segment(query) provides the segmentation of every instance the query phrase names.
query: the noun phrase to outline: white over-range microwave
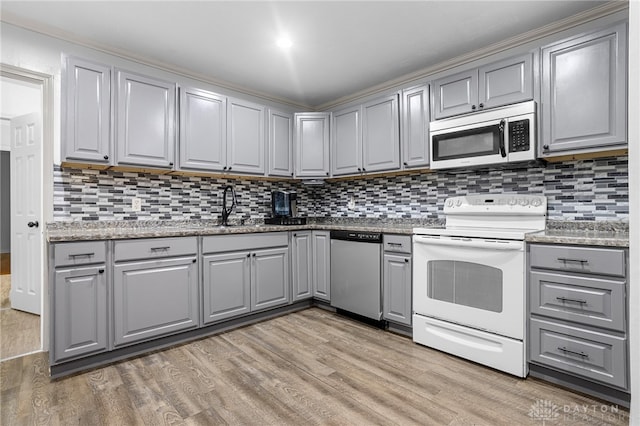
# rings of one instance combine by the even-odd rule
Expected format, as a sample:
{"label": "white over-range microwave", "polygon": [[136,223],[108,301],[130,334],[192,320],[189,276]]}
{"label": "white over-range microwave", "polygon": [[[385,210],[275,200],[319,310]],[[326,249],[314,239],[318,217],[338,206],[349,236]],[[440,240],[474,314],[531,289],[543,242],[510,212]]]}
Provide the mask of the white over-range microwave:
{"label": "white over-range microwave", "polygon": [[431,122],[429,145],[431,156],[431,169],[441,169],[459,167],[468,167],[536,160],[536,105],[534,101],[529,101],[521,103],[463,116]]}

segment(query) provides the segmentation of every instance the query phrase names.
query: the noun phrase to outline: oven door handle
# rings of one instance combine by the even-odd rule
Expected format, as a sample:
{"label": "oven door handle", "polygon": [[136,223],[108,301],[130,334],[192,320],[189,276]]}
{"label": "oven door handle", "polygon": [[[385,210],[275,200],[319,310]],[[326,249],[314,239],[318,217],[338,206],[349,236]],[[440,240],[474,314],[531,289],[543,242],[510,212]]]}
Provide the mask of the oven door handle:
{"label": "oven door handle", "polygon": [[414,235],[414,242],[426,245],[471,248],[482,248],[494,250],[512,251],[523,250],[524,245],[522,241],[507,241],[487,240],[464,238],[445,239],[436,237]]}

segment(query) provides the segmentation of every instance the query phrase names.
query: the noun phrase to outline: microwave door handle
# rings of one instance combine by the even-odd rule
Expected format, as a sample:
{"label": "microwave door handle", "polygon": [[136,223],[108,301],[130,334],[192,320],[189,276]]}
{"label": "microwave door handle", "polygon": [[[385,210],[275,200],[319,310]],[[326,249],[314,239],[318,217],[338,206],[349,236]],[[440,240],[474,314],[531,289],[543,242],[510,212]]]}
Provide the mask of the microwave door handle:
{"label": "microwave door handle", "polygon": [[507,120],[503,119],[500,121],[499,128],[499,145],[500,153],[503,158],[506,157],[505,142],[505,129],[506,121]]}

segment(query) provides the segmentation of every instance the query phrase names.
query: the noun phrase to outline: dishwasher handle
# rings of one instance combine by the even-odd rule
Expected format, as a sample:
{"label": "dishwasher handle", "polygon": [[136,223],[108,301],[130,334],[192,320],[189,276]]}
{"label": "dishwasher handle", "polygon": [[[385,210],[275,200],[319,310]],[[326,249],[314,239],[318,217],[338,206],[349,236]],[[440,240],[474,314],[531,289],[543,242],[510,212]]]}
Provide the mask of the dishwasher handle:
{"label": "dishwasher handle", "polygon": [[490,240],[485,239],[463,238],[446,238],[418,235],[414,235],[414,243],[436,246],[452,246],[466,248],[482,248],[494,250],[515,251],[522,251],[524,248],[524,243],[520,241]]}

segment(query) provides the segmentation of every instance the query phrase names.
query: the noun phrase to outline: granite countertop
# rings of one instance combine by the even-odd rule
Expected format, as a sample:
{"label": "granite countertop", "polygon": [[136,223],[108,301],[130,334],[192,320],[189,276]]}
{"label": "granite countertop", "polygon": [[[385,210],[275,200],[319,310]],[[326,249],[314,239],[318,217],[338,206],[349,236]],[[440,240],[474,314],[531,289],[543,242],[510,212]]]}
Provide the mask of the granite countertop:
{"label": "granite countertop", "polygon": [[[444,221],[437,219],[392,219],[370,218],[309,218],[307,225],[267,225],[258,219],[232,223],[232,226],[220,226],[216,220],[164,220],[69,222],[54,222],[47,225],[46,235],[49,242],[107,240],[164,237],[236,234],[266,232],[281,232],[301,230],[359,230],[395,234],[412,235],[414,227],[428,227],[433,228],[444,227]],[[628,222],[617,221],[585,223],[570,221],[547,221],[547,228],[543,231],[527,234],[524,241],[533,243],[564,244],[623,247],[629,247]]]}
{"label": "granite countertop", "polygon": [[55,222],[47,224],[46,236],[49,242],[104,240],[144,238],[236,234],[266,232],[275,232],[303,230],[359,230],[386,233],[412,235],[414,227],[443,227],[445,222],[435,219],[381,219],[369,218],[357,219],[309,218],[307,225],[267,225],[259,220],[252,220],[241,223],[237,222],[229,226],[221,226],[214,220],[185,220],[171,221],[152,220],[132,221]]}
{"label": "granite countertop", "polygon": [[588,222],[584,223],[569,221],[548,221],[546,229],[543,231],[527,234],[525,238],[526,242],[538,243],[557,244],[587,245],[617,247],[629,247],[629,222],[617,221]]}

